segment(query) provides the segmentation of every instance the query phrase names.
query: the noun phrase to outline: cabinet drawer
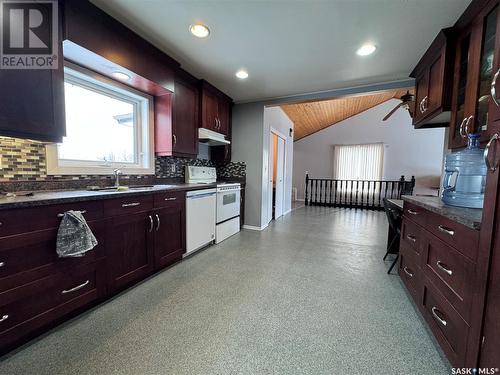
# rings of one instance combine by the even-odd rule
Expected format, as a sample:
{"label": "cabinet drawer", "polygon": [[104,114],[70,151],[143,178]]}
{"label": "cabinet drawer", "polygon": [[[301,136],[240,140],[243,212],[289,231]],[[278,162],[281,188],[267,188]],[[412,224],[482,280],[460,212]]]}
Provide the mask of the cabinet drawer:
{"label": "cabinet drawer", "polygon": [[418,225],[404,217],[401,228],[401,238],[403,242],[415,252],[418,256],[421,254],[421,250],[423,246],[422,244],[423,240],[421,231]]}
{"label": "cabinet drawer", "polygon": [[153,209],[153,195],[145,195],[143,196],[134,196],[108,200],[104,201],[104,212],[105,216],[113,216],[132,213],[146,211]]}
{"label": "cabinet drawer", "polygon": [[92,201],[88,202],[78,202],[63,204],[34,207],[0,211],[0,237],[12,235],[21,233],[58,227],[61,220],[60,214],[70,210],[81,211],[87,221],[100,219],[103,215],[103,207],[102,202]]}
{"label": "cabinet drawer", "polygon": [[427,279],[424,283],[423,294],[423,314],[431,329],[451,363],[455,367],[459,367],[463,365],[465,357],[466,345],[468,339],[469,327],[460,315],[444,297],[436,289]]}
{"label": "cabinet drawer", "polygon": [[93,262],[100,257],[104,257],[104,228],[103,221],[89,222],[90,227],[97,239],[98,245],[81,257],[59,258],[56,252],[56,248],[57,228],[21,234],[0,238],[0,293],[5,291],[47,276],[59,271],[86,264]]}
{"label": "cabinet drawer", "polygon": [[0,322],[0,350],[19,340],[29,336],[29,334],[60,317],[78,308],[83,306],[104,295],[105,286],[101,267],[98,262],[79,267],[75,267],[62,273],[57,273],[18,288],[0,294],[0,319],[4,320]]}
{"label": "cabinet drawer", "polygon": [[402,243],[400,251],[399,266],[399,274],[408,291],[409,291],[416,303],[420,306],[421,295],[421,291],[422,287],[421,284],[420,269],[416,262],[416,257],[414,251],[410,249]]}
{"label": "cabinet drawer", "polygon": [[448,244],[454,247],[469,258],[473,260],[477,259],[477,253],[479,237],[479,231],[467,227],[435,213],[424,209],[406,202],[404,204],[404,216],[409,219],[415,222]]}
{"label": "cabinet drawer", "polygon": [[424,261],[424,273],[462,316],[467,322],[469,318],[469,313],[471,305],[475,264],[468,259],[456,250],[433,236],[429,236],[425,250]]}
{"label": "cabinet drawer", "polygon": [[185,192],[164,192],[166,193],[161,193],[154,195],[154,208],[167,207],[172,207],[186,204],[185,203]]}

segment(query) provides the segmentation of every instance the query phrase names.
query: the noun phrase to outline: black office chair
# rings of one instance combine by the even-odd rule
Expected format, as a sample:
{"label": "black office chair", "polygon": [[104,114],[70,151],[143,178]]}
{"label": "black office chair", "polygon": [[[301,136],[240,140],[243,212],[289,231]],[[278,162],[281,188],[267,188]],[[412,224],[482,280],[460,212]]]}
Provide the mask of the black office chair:
{"label": "black office chair", "polygon": [[402,215],[401,211],[393,206],[384,198],[383,200],[384,208],[393,236],[388,242],[387,251],[383,259],[385,261],[388,255],[391,254],[396,255],[394,260],[387,273],[390,274],[393,268],[397,262],[399,257],[399,250],[401,229]]}

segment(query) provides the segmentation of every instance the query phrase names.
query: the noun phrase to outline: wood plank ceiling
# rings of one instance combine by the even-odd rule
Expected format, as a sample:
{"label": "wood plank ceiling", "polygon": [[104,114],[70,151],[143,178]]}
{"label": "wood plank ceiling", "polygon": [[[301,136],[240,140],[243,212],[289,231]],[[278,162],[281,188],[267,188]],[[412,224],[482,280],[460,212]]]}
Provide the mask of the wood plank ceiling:
{"label": "wood plank ceiling", "polygon": [[[281,105],[281,107],[294,123],[294,141],[298,140],[337,123],[371,108],[393,98],[399,98],[406,93],[407,89],[399,89],[397,90],[373,93],[359,96],[352,96],[320,101]],[[413,92],[412,88],[409,92]]]}

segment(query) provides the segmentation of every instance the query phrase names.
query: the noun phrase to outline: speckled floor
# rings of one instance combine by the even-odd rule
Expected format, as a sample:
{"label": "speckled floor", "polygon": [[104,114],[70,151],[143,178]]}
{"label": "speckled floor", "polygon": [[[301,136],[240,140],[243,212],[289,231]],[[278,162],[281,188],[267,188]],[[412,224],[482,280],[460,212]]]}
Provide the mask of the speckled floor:
{"label": "speckled floor", "polygon": [[449,369],[410,303],[396,275],[388,276],[385,272],[390,263],[382,261],[386,239],[387,227],[384,213],[377,212],[309,207],[295,210],[262,232],[244,231],[217,246],[212,247],[153,277],[110,301],[61,326],[2,360],[0,374],[176,374],[450,374]]}

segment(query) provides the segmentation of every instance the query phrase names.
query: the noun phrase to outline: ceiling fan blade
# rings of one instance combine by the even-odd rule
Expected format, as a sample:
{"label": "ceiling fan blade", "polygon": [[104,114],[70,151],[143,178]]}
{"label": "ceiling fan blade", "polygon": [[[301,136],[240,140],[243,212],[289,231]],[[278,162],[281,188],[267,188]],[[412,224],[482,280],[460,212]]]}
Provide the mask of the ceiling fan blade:
{"label": "ceiling fan blade", "polygon": [[395,108],[390,111],[383,119],[383,121],[386,121],[388,119],[400,108],[401,104],[398,104]]}

